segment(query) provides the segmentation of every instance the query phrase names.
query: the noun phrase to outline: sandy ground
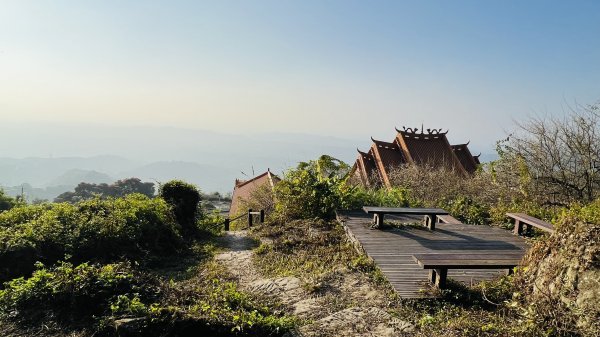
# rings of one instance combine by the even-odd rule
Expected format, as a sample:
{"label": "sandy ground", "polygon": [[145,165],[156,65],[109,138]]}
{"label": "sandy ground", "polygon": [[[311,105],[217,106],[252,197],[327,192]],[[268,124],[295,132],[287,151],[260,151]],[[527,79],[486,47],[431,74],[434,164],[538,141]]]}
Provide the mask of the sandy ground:
{"label": "sandy ground", "polygon": [[286,307],[289,314],[293,314],[305,322],[297,331],[293,332],[291,336],[305,337],[328,336],[362,336],[385,337],[409,335],[413,328],[411,324],[392,317],[385,309],[388,300],[370,284],[368,279],[364,275],[346,270],[340,270],[330,277],[323,286],[327,290],[316,293],[309,293],[303,286],[304,282],[297,277],[264,278],[254,267],[252,262],[254,242],[248,238],[246,231],[235,231],[226,233],[225,240],[228,251],[216,255],[216,260],[223,264],[238,281],[241,288],[248,292],[274,298]]}

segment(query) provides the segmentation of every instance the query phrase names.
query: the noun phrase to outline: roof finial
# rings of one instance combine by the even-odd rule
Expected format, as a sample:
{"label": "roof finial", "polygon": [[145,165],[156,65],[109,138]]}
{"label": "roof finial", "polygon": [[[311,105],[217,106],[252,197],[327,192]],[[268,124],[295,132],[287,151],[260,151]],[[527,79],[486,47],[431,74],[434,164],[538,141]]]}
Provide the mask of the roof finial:
{"label": "roof finial", "polygon": [[424,132],[424,125],[422,122],[421,134],[425,133]]}

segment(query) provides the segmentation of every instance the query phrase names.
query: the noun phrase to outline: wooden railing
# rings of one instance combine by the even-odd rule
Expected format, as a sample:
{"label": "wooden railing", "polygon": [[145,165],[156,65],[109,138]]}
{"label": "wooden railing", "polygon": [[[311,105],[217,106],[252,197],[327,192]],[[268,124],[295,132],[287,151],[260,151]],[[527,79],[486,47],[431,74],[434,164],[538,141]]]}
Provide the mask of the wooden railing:
{"label": "wooden railing", "polygon": [[224,223],[224,227],[225,231],[229,231],[231,222],[238,220],[244,217],[248,217],[247,218],[248,227],[252,227],[254,220],[254,216],[257,215],[259,216],[258,223],[264,223],[265,219],[265,214],[264,210],[256,211],[251,210],[253,209],[248,209],[248,211],[232,219],[228,218],[225,219]]}

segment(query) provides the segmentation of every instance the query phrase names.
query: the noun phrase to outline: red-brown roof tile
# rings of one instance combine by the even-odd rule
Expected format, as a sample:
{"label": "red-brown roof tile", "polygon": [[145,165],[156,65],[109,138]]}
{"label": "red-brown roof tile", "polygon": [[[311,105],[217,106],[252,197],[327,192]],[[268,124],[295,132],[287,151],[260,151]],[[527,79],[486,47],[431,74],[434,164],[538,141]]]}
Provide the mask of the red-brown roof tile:
{"label": "red-brown roof tile", "polygon": [[389,175],[393,169],[401,166],[406,163],[406,160],[402,150],[400,148],[396,143],[391,143],[372,139],[373,143],[370,152],[372,152],[379,172],[383,182],[386,186],[390,187]]}
{"label": "red-brown roof tile", "polygon": [[276,183],[280,181],[280,178],[270,172],[270,170],[266,170],[268,171],[249,180],[241,181],[236,179],[235,185],[232,197],[232,203],[230,209],[230,215],[233,216],[237,215],[239,212],[243,211],[241,208],[244,201],[249,199],[256,190],[261,187],[266,185],[273,188]]}
{"label": "red-brown roof tile", "polygon": [[478,158],[473,156],[470,151],[468,147],[468,143],[465,144],[452,145],[452,149],[466,171],[472,174],[476,171],[478,165],[480,164]]}
{"label": "red-brown roof tile", "polygon": [[429,134],[421,133],[415,133],[398,130],[397,138],[398,142],[410,158],[413,163],[419,165],[445,166],[447,168],[464,174],[466,171],[452,150],[448,141],[445,133],[433,133]]}

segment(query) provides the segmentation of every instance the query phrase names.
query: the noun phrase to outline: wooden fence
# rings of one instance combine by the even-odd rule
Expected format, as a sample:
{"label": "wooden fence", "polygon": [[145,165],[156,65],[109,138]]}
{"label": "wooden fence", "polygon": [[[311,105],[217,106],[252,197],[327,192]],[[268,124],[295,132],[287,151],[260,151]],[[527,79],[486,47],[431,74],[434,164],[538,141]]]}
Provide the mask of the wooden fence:
{"label": "wooden fence", "polygon": [[248,227],[252,227],[252,226],[254,222],[254,216],[258,216],[258,223],[264,223],[265,219],[265,214],[264,210],[256,211],[251,210],[253,209],[247,209],[249,210],[245,213],[237,217],[232,219],[228,218],[225,219],[224,225],[225,231],[229,231],[231,222],[238,220],[245,217],[247,218],[247,221]]}

